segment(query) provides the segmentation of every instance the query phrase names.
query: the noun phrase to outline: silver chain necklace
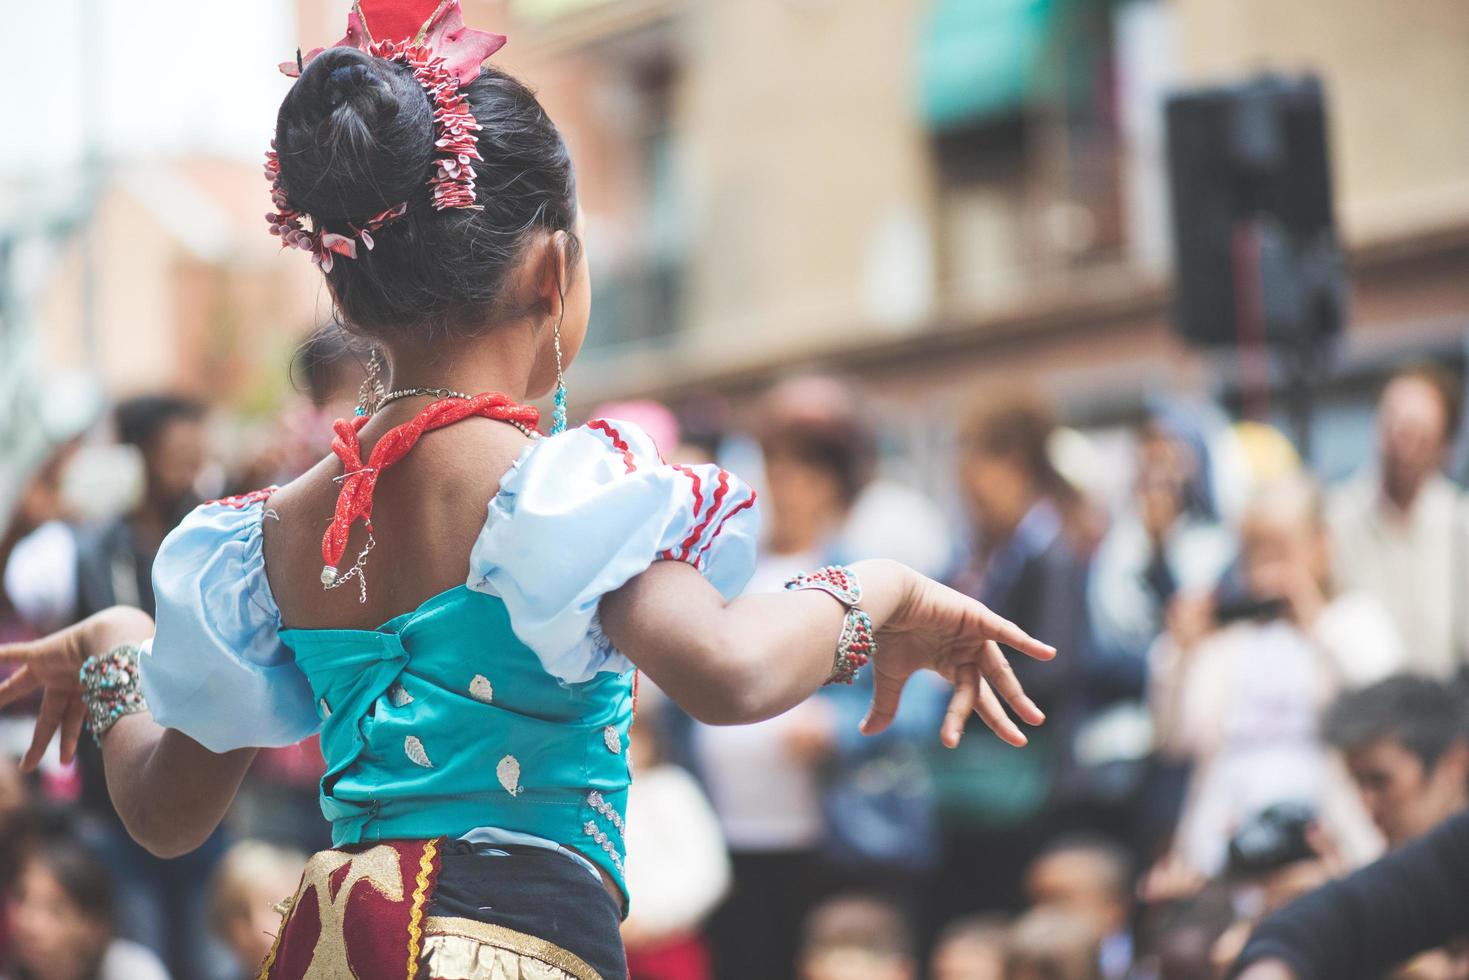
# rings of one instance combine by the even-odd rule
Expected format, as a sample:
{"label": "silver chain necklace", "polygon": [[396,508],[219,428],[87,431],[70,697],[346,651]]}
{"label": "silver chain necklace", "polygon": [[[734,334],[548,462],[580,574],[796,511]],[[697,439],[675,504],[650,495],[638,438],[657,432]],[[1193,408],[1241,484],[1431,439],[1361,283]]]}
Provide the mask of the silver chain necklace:
{"label": "silver chain necklace", "polygon": [[471,395],[443,387],[432,388],[426,387],[413,387],[393,390],[382,395],[377,402],[377,409],[380,410],[391,402],[404,398],[424,396],[424,397],[468,399]]}

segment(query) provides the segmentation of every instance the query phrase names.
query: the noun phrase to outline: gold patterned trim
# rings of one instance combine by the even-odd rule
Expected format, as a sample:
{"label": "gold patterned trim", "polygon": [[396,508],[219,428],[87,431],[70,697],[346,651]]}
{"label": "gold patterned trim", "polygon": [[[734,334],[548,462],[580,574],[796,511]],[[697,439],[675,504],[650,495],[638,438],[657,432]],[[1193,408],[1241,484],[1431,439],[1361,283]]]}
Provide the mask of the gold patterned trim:
{"label": "gold patterned trim", "polygon": [[429,916],[423,922],[423,932],[429,935],[459,936],[532,958],[562,970],[578,980],[602,980],[601,976],[586,962],[572,953],[546,940],[500,926],[457,917]]}
{"label": "gold patterned trim", "polygon": [[284,915],[282,925],[273,942],[270,951],[263,962],[256,980],[268,980],[269,974],[274,965],[285,930],[284,925]]}
{"label": "gold patterned trim", "polygon": [[417,980],[422,943],[422,920],[435,858],[437,854],[438,844],[436,838],[425,841],[418,868],[410,911],[407,980]]}
{"label": "gold patterned trim", "polygon": [[293,909],[300,892],[299,884],[298,891],[276,905],[275,909],[281,916],[281,924],[269,951],[260,968],[256,980],[267,980],[278,955],[280,946],[284,937],[286,924]]}

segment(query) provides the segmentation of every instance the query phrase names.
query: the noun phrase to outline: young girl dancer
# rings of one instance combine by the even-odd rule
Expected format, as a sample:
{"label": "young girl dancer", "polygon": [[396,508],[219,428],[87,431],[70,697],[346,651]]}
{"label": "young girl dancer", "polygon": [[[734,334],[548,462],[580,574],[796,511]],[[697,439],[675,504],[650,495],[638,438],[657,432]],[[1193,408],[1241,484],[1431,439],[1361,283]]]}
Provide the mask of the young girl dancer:
{"label": "young girl dancer", "polygon": [[[565,432],[563,370],[583,344],[590,298],[572,166],[559,133],[524,85],[482,63],[505,39],[464,27],[457,1],[359,2],[342,43],[282,66],[298,79],[282,103],[267,172],[273,184],[272,232],[313,255],[348,326],[377,346],[357,418],[335,422],[333,454],[291,484],[201,506],[165,541],[154,568],[158,619],[118,607],[37,643],[0,648],[0,660],[21,667],[0,689],[0,705],[44,688],[29,767],[57,732],[70,759],[85,720],[104,751],[110,791],[132,835],[160,856],[188,852],[220,822],[257,747],[287,745],[319,730],[328,767],[320,792],[336,848],[313,856],[260,976],[274,978],[625,977],[618,925],[628,905],[622,865],[628,746],[639,669],[696,718],[719,725],[768,719],[873,660],[876,690],[864,731],[886,727],[909,675],[929,667],[955,683],[941,738],[952,747],[973,710],[1010,744],[1026,742],[999,697],[1028,725],[1044,720],[1016,682],[997,642],[1042,660],[1055,652],[976,603],[890,562],[810,571],[779,594],[737,597],[751,570],[757,517],[752,492],[722,469],[664,465],[650,439],[630,425],[604,419]],[[537,412],[523,402],[555,391],[552,435],[540,438]]]}

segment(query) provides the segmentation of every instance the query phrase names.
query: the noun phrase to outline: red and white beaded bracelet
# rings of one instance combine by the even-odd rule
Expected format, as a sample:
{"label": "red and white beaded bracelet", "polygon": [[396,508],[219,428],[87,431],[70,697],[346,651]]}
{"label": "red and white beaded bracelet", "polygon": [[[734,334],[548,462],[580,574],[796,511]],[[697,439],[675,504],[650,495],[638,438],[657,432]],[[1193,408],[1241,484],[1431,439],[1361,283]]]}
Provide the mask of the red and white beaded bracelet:
{"label": "red and white beaded bracelet", "polygon": [[843,566],[826,566],[813,572],[800,574],[794,577],[784,585],[788,591],[813,590],[825,592],[848,608],[839,637],[832,671],[825,684],[850,684],[876,651],[876,644],[873,624],[869,615],[858,607],[863,595],[859,581],[851,569]]}

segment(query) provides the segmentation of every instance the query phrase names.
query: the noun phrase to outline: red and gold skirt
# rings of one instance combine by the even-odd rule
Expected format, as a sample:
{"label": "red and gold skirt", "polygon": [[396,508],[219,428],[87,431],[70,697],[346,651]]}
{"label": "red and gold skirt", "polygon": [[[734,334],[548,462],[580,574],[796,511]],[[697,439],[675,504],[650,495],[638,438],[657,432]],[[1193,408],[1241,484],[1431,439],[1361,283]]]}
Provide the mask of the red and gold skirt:
{"label": "red and gold skirt", "polygon": [[612,899],[584,870],[563,856],[536,848],[478,849],[457,840],[390,841],[369,846],[319,852],[310,859],[295,895],[283,904],[282,929],[259,974],[259,980],[621,980],[626,976]]}

